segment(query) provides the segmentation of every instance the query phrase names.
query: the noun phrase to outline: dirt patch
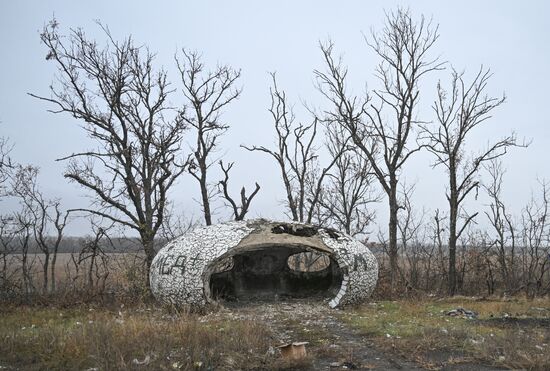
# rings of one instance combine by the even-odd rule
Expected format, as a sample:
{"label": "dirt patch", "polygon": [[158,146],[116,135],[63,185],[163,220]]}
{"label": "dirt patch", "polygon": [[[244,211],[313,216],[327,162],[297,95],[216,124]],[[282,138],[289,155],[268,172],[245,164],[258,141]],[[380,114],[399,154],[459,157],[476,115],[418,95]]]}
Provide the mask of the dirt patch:
{"label": "dirt patch", "polygon": [[[344,314],[343,318],[352,328],[361,329],[363,335],[373,340],[378,347],[392,354],[398,354],[409,360],[417,362],[428,369],[460,370],[521,369],[549,369],[550,361],[548,354],[550,343],[549,319],[545,308],[549,307],[546,299],[531,301],[517,298],[512,301],[497,298],[481,301],[476,298],[444,298],[435,300],[410,300],[373,302],[358,307]],[[457,308],[466,308],[461,315],[448,315]]]}
{"label": "dirt patch", "polygon": [[496,318],[491,318],[475,321],[482,325],[504,328],[519,327],[524,328],[535,328],[539,327],[544,328],[550,328],[550,318],[533,318],[503,317]]}
{"label": "dirt patch", "polygon": [[307,349],[309,357],[308,369],[320,370],[365,369],[402,370],[412,370],[423,369],[420,365],[406,360],[401,357],[386,353],[378,349],[373,342],[350,327],[340,318],[341,312],[330,309],[323,303],[313,304],[306,301],[294,300],[289,302],[250,304],[245,307],[221,309],[219,313],[210,314],[214,316],[226,316],[238,320],[249,320],[253,318],[262,323],[266,323],[273,332],[275,341],[273,348],[286,343],[301,341],[309,342]]}
{"label": "dirt patch", "polygon": [[[28,369],[32,364],[37,369],[86,369],[96,367],[100,369],[128,369],[269,370],[273,369],[318,370],[370,369],[387,370],[483,370],[514,369],[548,369],[547,349],[550,339],[546,334],[547,318],[495,318],[488,321],[487,313],[521,313],[521,307],[525,307],[524,312],[542,312],[530,310],[532,303],[520,304],[483,303],[473,308],[481,314],[479,320],[447,316],[449,302],[379,302],[342,310],[329,309],[323,301],[315,303],[308,299],[295,299],[281,302],[248,303],[237,307],[210,307],[206,314],[187,313],[148,305],[103,307],[82,306],[71,308],[0,307],[0,339],[0,367]],[[307,358],[290,362],[283,360],[277,346],[296,342],[307,342]],[[505,328],[491,325],[496,322],[504,324]]]}
{"label": "dirt patch", "polygon": [[249,303],[244,307],[224,308],[210,315],[227,317],[237,320],[256,320],[267,325],[273,332],[273,338],[275,342],[272,346],[274,351],[279,344],[304,341],[309,342],[307,348],[308,358],[306,363],[301,364],[300,369],[325,370],[363,369],[396,370],[415,370],[426,369],[449,370],[499,370],[503,369],[483,364],[459,350],[439,349],[435,348],[424,355],[424,359],[416,361],[402,353],[399,349],[389,350],[380,346],[375,336],[369,336],[353,325],[348,317],[356,315],[353,309],[343,310],[332,310],[322,303],[312,303],[307,300],[296,299],[291,301],[272,303]]}

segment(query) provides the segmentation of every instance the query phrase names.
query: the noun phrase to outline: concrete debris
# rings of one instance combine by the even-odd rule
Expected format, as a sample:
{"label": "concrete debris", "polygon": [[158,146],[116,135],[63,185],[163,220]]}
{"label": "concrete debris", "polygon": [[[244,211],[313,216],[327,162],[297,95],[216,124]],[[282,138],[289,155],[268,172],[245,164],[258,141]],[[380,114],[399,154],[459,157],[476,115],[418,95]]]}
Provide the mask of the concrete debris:
{"label": "concrete debris", "polygon": [[275,354],[275,348],[274,348],[271,346],[270,346],[267,351],[266,354],[270,356],[276,355]]}
{"label": "concrete debris", "polygon": [[133,359],[132,363],[138,365],[146,365],[150,363],[151,359],[152,358],[148,355],[141,361],[136,358]]}
{"label": "concrete debris", "polygon": [[354,363],[346,361],[346,363],[345,361],[342,365],[342,367],[345,369],[357,369],[358,367]]}
{"label": "concrete debris", "polygon": [[458,317],[459,316],[464,317],[469,319],[473,319],[477,318],[478,314],[477,312],[476,312],[459,307],[459,308],[454,309],[446,312],[445,314],[448,316]]}

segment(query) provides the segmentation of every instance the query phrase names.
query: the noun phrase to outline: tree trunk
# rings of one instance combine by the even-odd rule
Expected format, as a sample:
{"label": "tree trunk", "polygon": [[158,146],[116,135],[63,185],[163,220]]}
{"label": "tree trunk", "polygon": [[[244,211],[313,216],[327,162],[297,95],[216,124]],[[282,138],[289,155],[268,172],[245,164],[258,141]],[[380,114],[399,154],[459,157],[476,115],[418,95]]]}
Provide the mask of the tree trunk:
{"label": "tree trunk", "polygon": [[48,271],[50,255],[48,251],[47,253],[46,251],[43,264],[43,286],[42,290],[43,294],[47,294],[48,290],[48,277],[49,269]]}
{"label": "tree trunk", "polygon": [[504,244],[504,238],[500,238],[499,245],[499,261],[501,278],[505,288],[508,292],[510,289],[510,283],[507,264],[506,257],[506,248]]}
{"label": "tree trunk", "polygon": [[7,253],[2,253],[2,263],[1,276],[2,280],[1,282],[5,284],[7,281]]}
{"label": "tree trunk", "polygon": [[28,257],[27,250],[24,248],[22,252],[22,268],[23,280],[25,295],[28,295],[30,292],[30,276],[28,270]]}
{"label": "tree trunk", "polygon": [[[449,261],[448,284],[448,293],[450,296],[454,296],[456,292],[457,275],[456,270],[456,238],[453,236],[449,238]],[[453,233],[452,231],[449,233]],[[456,225],[455,228],[456,231]]]}
{"label": "tree trunk", "polygon": [[211,225],[212,223],[210,206],[208,194],[208,189],[206,177],[206,169],[205,167],[204,171],[201,176],[200,181],[201,197],[202,199],[203,209],[205,220],[206,225]]}
{"label": "tree trunk", "polygon": [[451,166],[450,173],[450,185],[449,204],[450,208],[449,223],[449,259],[448,282],[448,294],[453,297],[456,293],[457,278],[456,265],[456,254],[457,232],[458,204],[458,200],[456,180],[456,169]]}
{"label": "tree trunk", "polygon": [[52,257],[50,271],[50,276],[51,284],[50,282],[51,288],[51,292],[55,292],[56,288],[56,281],[55,272],[56,268],[57,252],[57,247],[53,252]]}
{"label": "tree trunk", "polygon": [[390,182],[390,194],[388,195],[389,201],[389,209],[390,213],[389,224],[389,244],[388,248],[390,263],[390,282],[393,290],[395,284],[397,280],[398,268],[398,257],[397,234],[397,215],[398,211],[397,194],[397,182],[394,178]]}
{"label": "tree trunk", "polygon": [[90,259],[90,263],[88,271],[88,286],[89,292],[93,292],[93,286],[94,288],[93,282],[94,284],[93,275],[93,269],[95,264],[96,254],[96,250],[95,246],[92,250],[92,254]]}
{"label": "tree trunk", "polygon": [[154,243],[154,239],[151,234],[144,233],[141,238],[145,253],[146,257],[146,284],[150,292],[150,268],[155,255]]}

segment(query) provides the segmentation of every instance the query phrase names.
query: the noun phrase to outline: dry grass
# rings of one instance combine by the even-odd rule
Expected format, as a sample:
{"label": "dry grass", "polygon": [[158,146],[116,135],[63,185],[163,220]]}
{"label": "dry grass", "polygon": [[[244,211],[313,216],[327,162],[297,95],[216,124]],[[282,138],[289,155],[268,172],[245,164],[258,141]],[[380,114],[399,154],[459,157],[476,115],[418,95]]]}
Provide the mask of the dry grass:
{"label": "dry grass", "polygon": [[[60,256],[57,292],[50,295],[35,294],[22,296],[20,300],[0,302],[0,368],[11,367],[26,369],[177,369],[304,369],[313,367],[311,358],[295,363],[285,363],[276,352],[267,351],[277,343],[269,322],[256,321],[255,317],[240,321],[223,315],[211,317],[188,313],[175,314],[159,308],[151,301],[144,283],[144,275],[139,254],[110,254],[108,284],[99,295],[88,290],[84,274],[71,269],[68,253]],[[530,300],[523,298],[482,300],[463,297],[441,299],[424,297],[413,300],[381,301],[331,315],[343,317],[349,325],[387,350],[434,369],[458,363],[485,364],[511,368],[550,369],[550,298]],[[284,322],[284,328],[311,345],[311,357],[326,357],[332,352],[335,359],[341,356],[332,346],[331,334],[316,322],[306,327],[299,318],[289,317]],[[445,316],[444,312],[458,307],[463,307],[480,313],[477,319]],[[38,287],[40,277],[38,273],[36,281]]]}
{"label": "dry grass", "polygon": [[[105,267],[109,272],[109,281],[111,285],[115,286],[127,284],[127,271],[131,269],[136,269],[144,265],[144,254],[137,252],[129,252],[125,253],[109,253],[105,255],[106,259],[108,263],[106,267],[101,266],[100,258],[97,259],[99,265],[100,273],[103,273]],[[58,253],[57,258],[55,275],[56,281],[62,285],[80,278],[87,279],[88,260],[82,262],[78,268],[75,264],[79,258],[79,253]],[[44,259],[44,255],[40,253],[28,253],[28,263],[30,267],[32,282],[36,287],[40,287],[42,283],[42,264]],[[11,275],[13,270],[21,271],[21,255],[15,254],[7,255],[8,263],[8,275]]]}
{"label": "dry grass", "polygon": [[[502,367],[536,369],[550,369],[550,300],[546,299],[529,300],[518,298],[511,300],[479,300],[461,297],[447,299],[404,301],[384,301],[363,306],[345,316],[349,323],[359,328],[366,337],[374,339],[386,349],[418,362],[429,368],[436,368],[457,363],[478,362]],[[444,312],[461,307],[480,313],[477,319],[447,316]]]}
{"label": "dry grass", "polygon": [[[91,369],[110,370],[119,369],[222,370],[245,369],[310,369],[316,357],[352,360],[356,354],[340,354],[348,348],[337,349],[331,346],[336,341],[321,324],[324,319],[315,314],[310,317],[318,321],[309,327],[294,317],[272,318],[280,329],[291,333],[296,338],[310,342],[310,357],[298,362],[285,362],[273,348],[281,342],[271,323],[260,316],[241,316],[229,311],[218,311],[212,314],[177,313],[151,305],[95,305],[62,306],[30,306],[0,305],[0,368],[11,368],[37,370],[46,369]],[[428,368],[436,369],[458,363],[482,364],[513,368],[550,369],[550,299],[479,300],[463,298],[405,301],[388,301],[369,304],[341,312],[332,311],[326,315],[342,317],[352,330],[357,328],[362,335],[391,353],[401,355]],[[446,316],[445,312],[458,307],[463,307],[480,313],[477,319]]]}
{"label": "dry grass", "polygon": [[80,369],[97,368],[102,370],[123,369],[180,369],[185,370],[232,369],[258,369],[288,367],[293,365],[278,364],[278,358],[267,353],[271,342],[270,331],[265,325],[252,321],[234,321],[222,320],[204,321],[195,314],[171,314],[162,309],[142,308],[111,310],[85,307],[68,309],[27,307],[2,308],[0,320],[0,366],[35,370],[44,369]]}
{"label": "dry grass", "polygon": [[0,293],[0,298],[16,303],[39,304],[72,305],[84,302],[121,302],[127,304],[146,302],[150,297],[146,283],[146,275],[144,255],[140,253],[110,253],[106,255],[106,266],[100,265],[93,273],[93,286],[89,286],[89,279],[88,275],[89,261],[85,261],[80,265],[74,264],[78,259],[78,254],[60,253],[57,258],[57,263],[55,272],[56,284],[56,289],[54,293],[44,294],[42,290],[43,276],[41,262],[42,254],[29,254],[29,260],[34,262],[31,267],[31,285],[29,293],[25,293],[21,272],[20,255],[10,255],[8,276],[12,277],[11,281],[7,283],[10,289]]}

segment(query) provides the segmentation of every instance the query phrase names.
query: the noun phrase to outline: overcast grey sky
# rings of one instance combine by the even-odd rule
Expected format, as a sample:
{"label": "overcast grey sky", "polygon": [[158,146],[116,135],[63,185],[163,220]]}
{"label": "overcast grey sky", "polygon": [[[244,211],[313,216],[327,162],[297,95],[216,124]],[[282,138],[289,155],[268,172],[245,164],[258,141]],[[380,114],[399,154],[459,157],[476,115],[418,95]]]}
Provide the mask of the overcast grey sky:
{"label": "overcast grey sky", "polygon": [[[504,187],[506,200],[517,213],[528,200],[532,191],[537,191],[537,179],[549,179],[550,127],[546,110],[549,103],[547,90],[550,85],[550,23],[548,19],[550,8],[548,1],[339,1],[86,1],[20,1],[2,1],[0,8],[0,122],[0,136],[8,136],[15,145],[12,155],[17,162],[37,164],[41,169],[40,181],[48,195],[61,197],[66,207],[84,206],[87,202],[82,189],[62,178],[63,166],[54,159],[91,146],[77,122],[68,116],[48,114],[48,104],[33,99],[26,93],[47,94],[55,72],[55,65],[45,60],[46,52],[39,40],[40,28],[55,15],[64,33],[71,27],[81,27],[100,42],[105,39],[93,20],[99,20],[110,27],[114,37],[120,39],[132,33],[136,43],[146,45],[158,54],[157,64],[165,66],[177,87],[178,82],[173,56],[177,48],[185,47],[201,51],[208,66],[214,66],[218,61],[242,69],[241,83],[244,89],[241,99],[228,108],[225,117],[232,127],[223,140],[223,158],[235,162],[233,186],[261,184],[262,188],[249,216],[282,217],[282,187],[277,169],[271,159],[260,154],[250,154],[239,148],[240,144],[273,145],[272,126],[267,109],[269,102],[269,71],[277,71],[280,85],[296,103],[298,119],[308,120],[300,106],[300,101],[306,101],[310,106],[322,107],[325,103],[313,86],[313,69],[322,67],[318,41],[331,38],[349,66],[354,92],[361,92],[366,81],[370,89],[378,86],[373,74],[377,60],[365,44],[362,34],[381,27],[385,10],[395,9],[398,5],[409,7],[414,15],[432,17],[440,26],[440,39],[434,50],[459,70],[466,69],[469,77],[483,64],[495,73],[488,90],[495,95],[506,93],[508,100],[473,136],[469,145],[473,150],[484,148],[490,140],[514,132],[533,141],[529,149],[512,149],[504,160],[507,170]],[[445,177],[441,169],[430,169],[431,157],[425,153],[415,157],[402,176],[410,183],[417,182],[414,204],[419,208],[445,209]],[[184,178],[173,194],[179,210],[189,215],[199,216],[199,209],[193,199],[198,196],[197,185]],[[422,87],[424,93],[419,118],[433,120],[431,108],[437,78],[446,79],[448,71],[432,75]],[[386,204],[384,200],[378,207],[378,223],[384,228],[386,221]],[[470,210],[482,210],[487,202],[481,197],[468,203]],[[71,234],[86,233],[83,223],[73,223]],[[175,95],[173,104],[181,104],[180,96]]]}

